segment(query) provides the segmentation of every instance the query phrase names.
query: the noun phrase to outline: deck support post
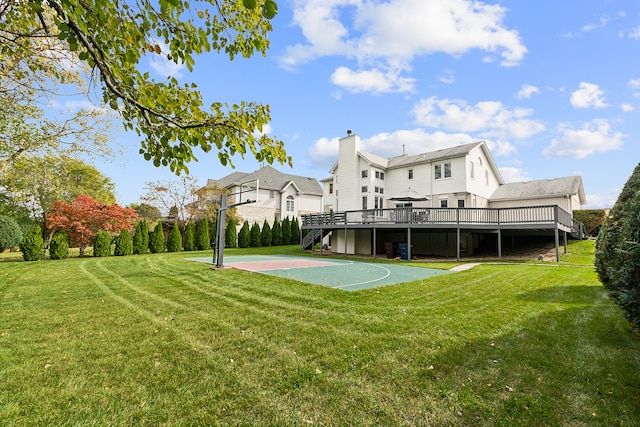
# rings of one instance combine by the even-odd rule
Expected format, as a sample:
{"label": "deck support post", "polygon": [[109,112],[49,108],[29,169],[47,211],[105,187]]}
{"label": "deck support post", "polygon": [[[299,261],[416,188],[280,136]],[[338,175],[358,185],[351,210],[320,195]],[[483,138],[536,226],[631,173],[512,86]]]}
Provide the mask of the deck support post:
{"label": "deck support post", "polygon": [[502,242],[501,233],[501,229],[498,229],[497,232],[497,239],[498,239],[497,243],[498,251],[498,258],[501,259],[502,257]]}
{"label": "deck support post", "polygon": [[408,227],[407,231],[408,229],[407,236],[408,234],[407,243],[407,256],[408,260],[411,260],[412,258],[412,251],[411,246],[412,248],[411,237],[411,227]]}
{"label": "deck support post", "polygon": [[554,231],[555,231],[555,244],[556,258],[556,262],[559,262],[559,230],[557,226],[556,227]]}
{"label": "deck support post", "polygon": [[455,230],[457,231],[456,248],[456,257],[457,261],[460,261],[460,249],[461,231],[459,227]]}
{"label": "deck support post", "polygon": [[377,249],[376,240],[376,229],[374,224],[373,231],[373,249],[372,247],[373,256],[374,260],[376,257],[376,247]]}
{"label": "deck support post", "polygon": [[564,240],[563,238],[564,244],[564,254],[567,254],[567,242],[568,238],[567,235],[567,231],[564,231],[563,234]]}

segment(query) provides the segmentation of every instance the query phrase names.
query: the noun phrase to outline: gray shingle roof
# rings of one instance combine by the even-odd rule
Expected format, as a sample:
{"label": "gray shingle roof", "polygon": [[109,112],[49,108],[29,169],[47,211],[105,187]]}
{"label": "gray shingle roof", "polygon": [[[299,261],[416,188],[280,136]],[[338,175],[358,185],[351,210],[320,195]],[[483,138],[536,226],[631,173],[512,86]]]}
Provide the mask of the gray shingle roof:
{"label": "gray shingle roof", "polygon": [[471,150],[484,143],[483,141],[475,142],[476,143],[465,144],[443,149],[411,156],[405,155],[394,157],[388,159],[388,168],[395,168],[415,164],[420,164],[426,162],[462,156],[468,154]]}
{"label": "gray shingle roof", "polygon": [[585,199],[581,176],[572,176],[570,177],[529,181],[530,182],[508,183],[503,185],[498,188],[491,197],[490,200],[494,201],[501,200],[528,199],[532,198],[564,196],[569,195],[578,194],[582,203]]}
{"label": "gray shingle roof", "polygon": [[246,182],[259,179],[259,187],[262,189],[281,191],[292,181],[301,193],[321,196],[323,192],[319,182],[314,178],[288,174],[282,173],[270,166],[265,166],[251,173],[235,172],[218,180],[209,179],[207,185],[216,185],[222,188],[228,188]]}

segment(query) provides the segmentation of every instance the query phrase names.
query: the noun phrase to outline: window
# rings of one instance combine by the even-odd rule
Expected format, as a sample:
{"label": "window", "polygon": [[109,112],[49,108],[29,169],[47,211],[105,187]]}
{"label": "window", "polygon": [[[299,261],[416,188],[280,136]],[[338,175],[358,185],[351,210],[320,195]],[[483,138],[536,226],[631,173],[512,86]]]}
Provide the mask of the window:
{"label": "window", "polygon": [[408,179],[410,179],[410,180],[414,178],[414,173],[413,169],[409,169],[408,172]]}
{"label": "window", "polygon": [[377,179],[384,180],[384,172],[376,171],[375,174],[375,176]]}
{"label": "window", "polygon": [[444,170],[444,178],[450,178],[451,176],[451,164],[450,162],[448,163],[434,165],[434,179],[441,179],[443,176],[443,168]]}
{"label": "window", "polygon": [[465,206],[465,199],[458,199],[458,208],[464,208]]}
{"label": "window", "polygon": [[489,184],[489,171],[487,170],[485,170],[485,185],[488,186]]}
{"label": "window", "polygon": [[447,208],[448,206],[448,199],[441,199],[440,202],[440,207],[443,208]]}
{"label": "window", "polygon": [[375,197],[375,208],[378,209],[382,209],[383,207],[383,198],[381,197]]}
{"label": "window", "polygon": [[377,187],[376,185],[375,189],[375,193],[382,194],[384,194],[384,188],[380,187]]}
{"label": "window", "polygon": [[363,196],[362,199],[362,209],[364,210],[368,209],[368,201],[367,196]]}
{"label": "window", "polygon": [[269,193],[269,198],[273,199],[275,196],[275,192],[274,190],[270,190]]}
{"label": "window", "polygon": [[469,162],[470,174],[470,179],[473,180],[475,179],[475,163],[472,161]]}
{"label": "window", "polygon": [[290,195],[288,195],[286,201],[286,211],[289,212],[293,212],[294,210],[294,197]]}
{"label": "window", "polygon": [[363,178],[367,178],[368,176],[368,170],[362,170],[361,173],[361,177]]}
{"label": "window", "polygon": [[332,194],[333,192],[333,183],[330,183],[329,186],[329,194]]}
{"label": "window", "polygon": [[363,193],[367,193],[368,191],[368,186],[362,186],[361,188],[361,192]]}

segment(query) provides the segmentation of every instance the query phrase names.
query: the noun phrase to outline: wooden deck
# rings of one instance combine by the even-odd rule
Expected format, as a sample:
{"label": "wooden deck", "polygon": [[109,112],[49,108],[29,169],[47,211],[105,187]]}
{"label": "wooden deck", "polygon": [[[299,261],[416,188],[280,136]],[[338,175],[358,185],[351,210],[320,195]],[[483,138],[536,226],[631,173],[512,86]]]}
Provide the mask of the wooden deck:
{"label": "wooden deck", "polygon": [[[460,231],[469,231],[497,233],[499,243],[501,230],[554,230],[555,236],[557,259],[559,259],[559,238],[562,231],[566,248],[567,232],[578,238],[582,238],[582,224],[575,220],[570,213],[556,205],[506,208],[423,208],[411,207],[363,210],[310,214],[302,216],[302,230],[310,230],[301,246],[306,248],[320,236],[331,230],[372,229],[375,243],[375,229],[408,229],[408,238],[410,242],[411,230],[439,229],[456,231],[459,239]],[[498,256],[501,257],[501,248],[498,242]],[[457,258],[461,255],[458,251]]]}

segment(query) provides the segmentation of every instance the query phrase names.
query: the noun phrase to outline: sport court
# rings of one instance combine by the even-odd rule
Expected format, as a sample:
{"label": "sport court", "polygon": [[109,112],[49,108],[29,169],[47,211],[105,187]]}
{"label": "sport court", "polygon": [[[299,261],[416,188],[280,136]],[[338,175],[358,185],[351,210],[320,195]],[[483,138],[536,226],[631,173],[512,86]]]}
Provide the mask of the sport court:
{"label": "sport court", "polygon": [[[349,291],[353,291],[413,281],[440,275],[452,273],[452,271],[436,269],[385,264],[336,259],[321,259],[280,255],[257,255],[255,256],[229,256],[224,258],[224,266],[254,272],[291,279],[314,284],[318,284]],[[211,258],[190,258],[190,260],[212,264]]]}

